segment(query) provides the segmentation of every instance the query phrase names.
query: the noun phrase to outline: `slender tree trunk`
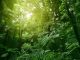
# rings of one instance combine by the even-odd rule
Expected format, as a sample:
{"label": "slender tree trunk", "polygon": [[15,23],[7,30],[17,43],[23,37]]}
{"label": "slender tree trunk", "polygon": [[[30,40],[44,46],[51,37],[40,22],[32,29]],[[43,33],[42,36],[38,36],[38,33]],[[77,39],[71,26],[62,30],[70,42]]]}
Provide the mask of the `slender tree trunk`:
{"label": "slender tree trunk", "polygon": [[[3,7],[2,0],[0,2],[0,27],[2,26],[1,23],[2,23],[3,15]],[[0,29],[1,31],[1,28]]]}
{"label": "slender tree trunk", "polygon": [[70,19],[70,21],[73,27],[74,32],[76,36],[76,38],[80,46],[80,35],[79,28],[77,22],[78,24],[76,16],[74,15],[73,11],[69,11],[69,4],[67,4],[67,0],[66,1],[66,7],[67,13]]}

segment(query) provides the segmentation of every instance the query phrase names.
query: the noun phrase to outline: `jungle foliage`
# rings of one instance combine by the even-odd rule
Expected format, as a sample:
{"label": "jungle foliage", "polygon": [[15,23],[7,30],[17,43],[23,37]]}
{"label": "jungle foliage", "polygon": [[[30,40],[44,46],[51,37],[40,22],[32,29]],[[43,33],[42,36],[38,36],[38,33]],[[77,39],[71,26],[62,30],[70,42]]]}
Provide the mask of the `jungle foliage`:
{"label": "jungle foliage", "polygon": [[80,60],[80,0],[0,0],[0,60]]}

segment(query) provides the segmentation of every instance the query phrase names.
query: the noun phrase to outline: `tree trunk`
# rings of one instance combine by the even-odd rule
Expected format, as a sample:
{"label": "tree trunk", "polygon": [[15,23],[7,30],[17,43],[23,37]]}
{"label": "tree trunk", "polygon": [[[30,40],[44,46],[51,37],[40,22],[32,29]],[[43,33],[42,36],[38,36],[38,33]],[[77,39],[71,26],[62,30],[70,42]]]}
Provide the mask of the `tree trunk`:
{"label": "tree trunk", "polygon": [[71,24],[72,24],[75,35],[77,40],[80,46],[80,35],[79,28],[77,22],[78,24],[77,19],[74,13],[72,12],[74,11],[69,11],[69,4],[67,4],[67,0],[66,0],[65,4],[66,2],[66,7],[67,13],[70,19]]}

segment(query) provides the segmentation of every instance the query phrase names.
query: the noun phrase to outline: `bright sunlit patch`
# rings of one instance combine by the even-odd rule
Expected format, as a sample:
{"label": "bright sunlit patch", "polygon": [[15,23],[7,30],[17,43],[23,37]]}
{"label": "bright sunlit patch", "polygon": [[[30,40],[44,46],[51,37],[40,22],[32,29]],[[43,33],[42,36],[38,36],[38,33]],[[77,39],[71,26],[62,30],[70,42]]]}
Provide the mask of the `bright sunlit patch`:
{"label": "bright sunlit patch", "polygon": [[26,14],[26,18],[29,19],[32,17],[32,13],[27,12],[29,13]]}
{"label": "bright sunlit patch", "polygon": [[15,23],[15,20],[12,20],[12,23]]}

